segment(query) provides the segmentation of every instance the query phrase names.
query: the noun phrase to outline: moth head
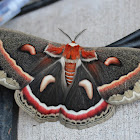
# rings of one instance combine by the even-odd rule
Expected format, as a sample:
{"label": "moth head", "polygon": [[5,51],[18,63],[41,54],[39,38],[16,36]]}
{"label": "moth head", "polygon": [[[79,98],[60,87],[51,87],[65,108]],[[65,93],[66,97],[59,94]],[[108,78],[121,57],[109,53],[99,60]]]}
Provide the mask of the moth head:
{"label": "moth head", "polygon": [[80,46],[74,42],[76,41],[72,41],[72,42],[67,44],[68,46],[73,47]]}
{"label": "moth head", "polygon": [[66,44],[72,47],[79,46],[79,45],[74,42],[77,40],[77,39],[86,29],[83,30],[75,36],[74,40],[72,40],[70,36],[61,29],[59,28],[60,31],[70,39],[71,43]]}

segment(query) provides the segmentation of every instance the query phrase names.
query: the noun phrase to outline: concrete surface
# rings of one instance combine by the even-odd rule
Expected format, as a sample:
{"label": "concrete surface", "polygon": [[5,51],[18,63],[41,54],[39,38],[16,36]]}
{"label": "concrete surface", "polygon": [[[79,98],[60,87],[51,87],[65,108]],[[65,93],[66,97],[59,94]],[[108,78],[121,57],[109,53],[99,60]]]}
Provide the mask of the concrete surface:
{"label": "concrete surface", "polygon": [[[47,7],[45,7],[36,11],[14,19],[9,22],[2,27],[18,30],[26,33],[31,34],[50,40],[57,42],[63,43],[67,43],[70,41],[57,29],[60,28],[67,32],[73,39],[77,33],[86,28],[88,30],[82,35],[81,35],[77,41],[81,46],[104,46],[117,40],[140,28],[140,0],[75,0],[63,0]],[[103,123],[87,129],[81,130],[75,130],[67,128],[62,125],[58,122],[53,123],[49,122],[44,123],[40,124],[36,122],[28,115],[21,110],[19,114],[18,135],[18,140],[84,140],[123,140],[140,140],[140,101],[137,102],[127,105],[117,107],[115,115],[110,119]]]}

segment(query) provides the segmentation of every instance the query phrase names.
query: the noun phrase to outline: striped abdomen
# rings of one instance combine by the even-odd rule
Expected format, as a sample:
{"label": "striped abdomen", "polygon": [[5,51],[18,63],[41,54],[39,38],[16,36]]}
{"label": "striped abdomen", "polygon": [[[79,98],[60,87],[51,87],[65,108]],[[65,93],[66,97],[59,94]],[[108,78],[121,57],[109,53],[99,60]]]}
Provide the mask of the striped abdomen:
{"label": "striped abdomen", "polygon": [[65,62],[65,78],[68,86],[69,85],[73,82],[73,81],[75,73],[76,65],[76,63],[71,63]]}

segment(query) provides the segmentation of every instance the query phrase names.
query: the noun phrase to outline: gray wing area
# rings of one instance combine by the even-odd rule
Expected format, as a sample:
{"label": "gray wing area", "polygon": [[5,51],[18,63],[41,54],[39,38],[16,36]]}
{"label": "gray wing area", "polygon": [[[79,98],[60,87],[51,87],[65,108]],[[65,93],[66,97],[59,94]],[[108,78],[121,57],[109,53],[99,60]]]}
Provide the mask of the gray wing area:
{"label": "gray wing area", "polygon": [[[0,29],[0,41],[1,39],[0,46],[0,84],[8,88],[13,89],[20,89],[22,88],[31,82],[38,71],[39,71],[43,68],[48,66],[54,62],[56,60],[51,58],[50,57],[43,53],[46,46],[50,43],[56,46],[60,46],[62,44],[59,44],[42,39],[29,35],[19,32],[9,30],[5,29]],[[36,51],[36,55],[32,55],[26,52],[22,52],[19,48],[25,44],[29,44],[34,46]]]}
{"label": "gray wing area", "polygon": [[[95,80],[98,86],[98,90],[100,94],[105,100],[111,104],[119,105],[120,104],[129,103],[140,98],[140,51],[139,49],[127,48],[110,48],[112,47],[107,48],[103,47],[104,48],[96,48],[95,50],[97,54],[98,60],[87,63],[84,62],[85,67],[88,69]],[[120,61],[120,65],[112,64],[108,65],[105,65],[105,61],[109,58],[113,58],[111,57],[116,58]]]}

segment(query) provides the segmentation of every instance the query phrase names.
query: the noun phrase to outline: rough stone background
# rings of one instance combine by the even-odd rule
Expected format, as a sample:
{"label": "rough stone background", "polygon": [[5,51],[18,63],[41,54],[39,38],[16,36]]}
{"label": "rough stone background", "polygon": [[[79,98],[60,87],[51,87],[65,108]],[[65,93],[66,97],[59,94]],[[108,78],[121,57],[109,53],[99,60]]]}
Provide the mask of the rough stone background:
{"label": "rough stone background", "polygon": [[[67,32],[73,39],[77,33],[86,28],[88,30],[76,41],[82,46],[87,46],[91,47],[100,46],[104,46],[113,42],[127,35],[140,28],[140,0],[63,0],[51,5],[25,15],[14,19],[5,24],[3,27],[21,31],[30,34],[43,38],[57,42],[63,43],[67,43],[70,41],[57,29],[60,28]],[[18,139],[21,140],[79,140],[111,140],[109,139],[118,140],[140,140],[140,103],[138,100],[137,102],[127,105],[117,107],[115,115],[110,119],[103,123],[87,129],[81,130],[75,130],[67,128],[62,125],[58,122],[48,122],[41,124],[33,120],[31,117],[21,110],[20,110],[19,114],[18,133]]]}

